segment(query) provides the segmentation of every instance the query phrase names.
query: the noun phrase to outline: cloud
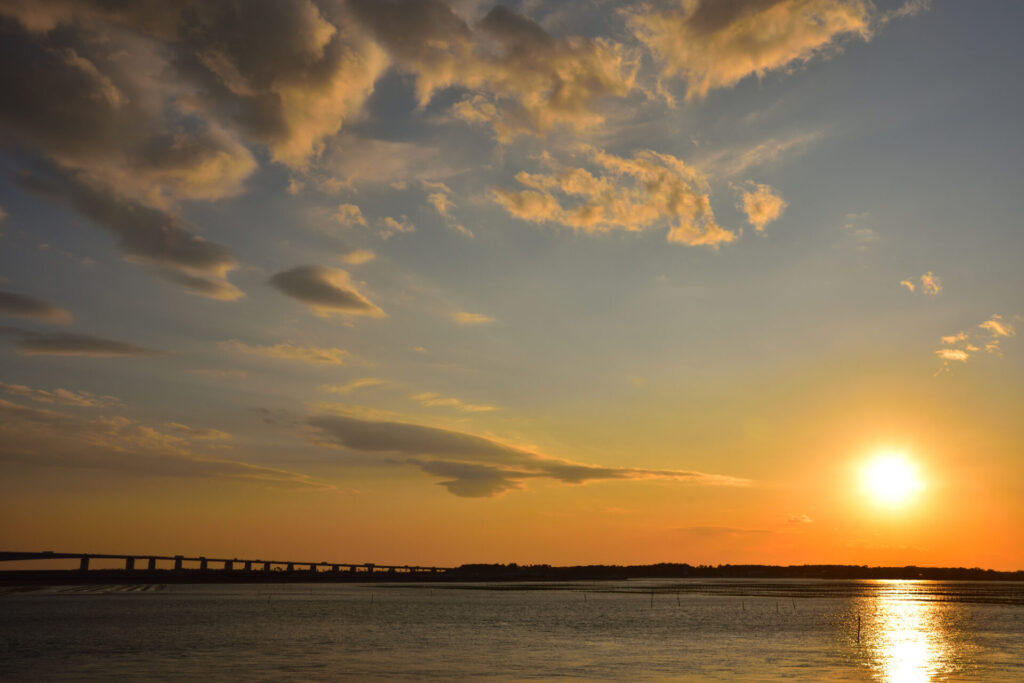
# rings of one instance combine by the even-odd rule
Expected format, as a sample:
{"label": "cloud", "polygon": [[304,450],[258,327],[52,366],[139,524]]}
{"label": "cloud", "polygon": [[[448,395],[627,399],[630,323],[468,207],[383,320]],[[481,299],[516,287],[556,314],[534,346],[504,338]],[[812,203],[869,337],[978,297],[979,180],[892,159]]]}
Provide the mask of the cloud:
{"label": "cloud", "polygon": [[402,215],[399,220],[392,217],[383,217],[378,222],[378,233],[382,239],[386,239],[395,234],[415,232],[415,227],[406,215]]}
{"label": "cloud", "polygon": [[231,351],[285,360],[298,361],[311,364],[332,365],[344,365],[350,354],[343,349],[318,347],[301,346],[285,343],[268,346],[250,345],[237,340],[229,340],[221,343],[222,347]]}
{"label": "cloud", "polygon": [[790,514],[787,518],[787,522],[791,524],[809,524],[813,523],[813,519],[805,514]]}
{"label": "cloud", "polygon": [[845,217],[846,221],[842,227],[843,232],[857,244],[857,251],[866,251],[871,244],[878,241],[880,238],[877,232],[872,228],[865,224],[870,221],[870,215],[866,212],[860,213],[848,213]]}
{"label": "cloud", "polygon": [[351,393],[361,389],[388,384],[387,380],[371,377],[358,378],[344,384],[338,385],[323,385],[321,389],[327,392],[345,394]]}
{"label": "cloud", "polygon": [[435,192],[428,195],[427,199],[441,217],[452,218],[451,211],[456,206],[448,195],[443,192]]}
{"label": "cloud", "polygon": [[194,233],[192,226],[172,213],[159,208],[150,207],[125,197],[107,188],[91,185],[80,176],[56,173],[48,176],[23,176],[18,179],[22,185],[42,195],[68,203],[98,226],[118,237],[119,247],[126,259],[162,267],[164,278],[184,287],[193,293],[221,300],[237,299],[243,294],[226,280],[227,273],[238,265],[235,257],[223,246],[207,241]]}
{"label": "cloud", "polygon": [[421,108],[426,106],[437,92],[450,88],[463,88],[471,92],[452,108],[452,113],[462,120],[490,125],[499,139],[506,142],[521,134],[544,134],[560,124],[575,129],[593,127],[603,120],[595,109],[604,97],[623,97],[633,90],[640,56],[616,42],[600,38],[554,37],[537,23],[501,5],[494,6],[478,23],[471,27],[445,3],[428,0],[400,3],[371,0],[354,0],[352,5],[357,16],[388,51],[397,69],[415,75],[416,97]]}
{"label": "cloud", "polygon": [[452,319],[459,325],[468,326],[486,325],[495,322],[495,319],[489,316],[481,314],[459,311],[451,314]]}
{"label": "cloud", "polygon": [[453,164],[452,156],[459,157],[459,150],[446,149],[443,154],[438,146],[409,141],[398,141],[356,137],[352,135],[341,134],[327,148],[321,158],[317,168],[309,170],[316,188],[328,193],[336,193],[345,188],[382,185],[399,186],[413,181],[436,180],[454,175],[461,169]]}
{"label": "cloud", "polygon": [[353,287],[348,272],[339,269],[315,265],[307,265],[293,268],[273,275],[269,281],[277,290],[286,295],[308,304],[313,311],[319,315],[340,314],[380,317],[384,316],[384,312]]}
{"label": "cloud", "polygon": [[369,262],[375,259],[376,257],[375,253],[371,250],[359,249],[345,253],[341,258],[345,263],[352,265],[361,265]]}
{"label": "cloud", "polygon": [[722,228],[716,223],[708,193],[707,182],[700,171],[675,157],[650,150],[637,151],[632,158],[619,157],[585,145],[579,153],[594,168],[563,166],[548,174],[520,172],[515,179],[528,189],[518,191],[496,188],[492,190],[493,198],[514,217],[530,222],[556,224],[589,234],[599,234],[615,231],[638,232],[657,227],[668,227],[667,241],[675,243],[716,247],[736,239],[738,234]]}
{"label": "cloud", "polygon": [[936,296],[942,289],[941,280],[930,271],[921,276],[920,280],[922,294]]}
{"label": "cloud", "polygon": [[26,318],[61,324],[71,323],[72,319],[71,313],[67,310],[47,302],[23,295],[5,291],[0,291],[0,316],[8,316]]}
{"label": "cloud", "polygon": [[[169,165],[198,186],[204,173],[211,186],[223,184],[229,163],[239,156],[248,163],[233,175],[245,177],[254,164],[239,139],[265,146],[274,160],[298,168],[319,152],[324,138],[338,133],[344,121],[357,116],[389,62],[386,54],[351,18],[344,3],[316,4],[308,0],[250,3],[185,1],[161,6],[146,3],[114,6],[101,2],[70,3],[42,0],[25,7],[8,7],[6,13],[19,17],[21,31],[12,31],[21,42],[16,47],[18,59],[4,59],[11,67],[5,91],[28,92],[28,102],[9,108],[8,116],[55,147],[58,140],[94,137],[84,155],[91,164],[96,150],[108,145],[121,171],[158,151],[171,158],[153,166],[162,171]],[[51,111],[33,126],[25,112]],[[75,113],[60,113],[51,98],[59,98]]]}
{"label": "cloud", "polygon": [[681,77],[687,84],[686,99],[704,98],[712,89],[731,87],[750,75],[760,76],[807,62],[817,56],[836,50],[843,38],[856,37],[869,40],[874,12],[872,4],[864,0],[689,0],[664,8],[646,4],[626,12],[629,25],[635,35],[653,54],[661,66],[663,77]]}
{"label": "cloud", "polygon": [[350,203],[344,203],[339,205],[337,210],[332,216],[333,220],[344,226],[351,226],[355,225],[366,226],[367,222],[358,206]]}
{"label": "cloud", "polygon": [[456,221],[452,211],[456,206],[450,195],[452,191],[445,183],[424,181],[421,184],[428,189],[435,190],[426,196],[428,202],[444,220],[445,224],[452,229],[466,237],[471,238],[475,237],[473,232]]}
{"label": "cloud", "polygon": [[221,441],[234,439],[231,434],[219,430],[207,428],[196,428],[179,423],[168,422],[164,426],[188,438],[207,441]]}
{"label": "cloud", "polygon": [[901,280],[899,284],[905,287],[912,293],[915,291],[916,287],[912,281],[908,280]]}
{"label": "cloud", "polygon": [[1001,342],[1016,335],[1016,329],[1003,316],[997,314],[982,322],[972,329],[941,337],[942,347],[934,352],[943,361],[943,365],[939,372],[948,372],[950,368],[950,361],[965,363],[975,354],[983,350],[990,354],[1001,355]]}
{"label": "cloud", "polygon": [[455,495],[465,497],[487,497],[518,488],[528,479],[545,478],[568,484],[582,484],[590,481],[664,479],[707,485],[742,486],[750,482],[739,478],[682,470],[662,470],[592,466],[546,456],[529,449],[508,444],[493,438],[446,429],[396,421],[379,421],[341,414],[321,414],[309,418],[307,423],[314,431],[314,439],[322,445],[380,456],[383,463],[411,465],[428,474],[442,478],[439,484]]}
{"label": "cloud", "polygon": [[214,457],[194,452],[185,440],[120,416],[85,419],[65,413],[26,407],[0,399],[0,457],[8,471],[13,466],[28,468],[62,468],[95,470],[129,475],[155,477],[228,479],[274,486],[309,488],[329,488],[303,474]]}
{"label": "cloud", "polygon": [[739,207],[745,214],[749,223],[759,232],[763,232],[767,223],[777,220],[788,204],[770,185],[749,183],[746,189],[742,190],[741,203]]}
{"label": "cloud", "polygon": [[496,406],[488,405],[467,403],[457,398],[451,397],[444,397],[438,394],[430,392],[411,395],[411,399],[417,401],[423,405],[429,407],[450,407],[463,412],[486,412],[496,410]]}
{"label": "cloud", "polygon": [[37,402],[84,407],[108,407],[121,405],[121,401],[115,397],[111,396],[93,394],[88,392],[77,392],[61,388],[50,390],[35,389],[22,385],[11,384],[0,382],[0,392],[15,396],[27,398]]}
{"label": "cloud", "polygon": [[823,133],[817,132],[795,134],[789,137],[767,139],[749,147],[729,147],[698,155],[693,164],[707,173],[727,177],[731,177],[744,174],[747,170],[778,161],[785,156],[802,153],[809,145],[819,139]]}
{"label": "cloud", "polygon": [[165,352],[119,341],[75,333],[40,333],[12,328],[0,328],[0,335],[6,335],[15,337],[14,349],[21,355],[54,355],[100,357],[135,357],[164,355]]}

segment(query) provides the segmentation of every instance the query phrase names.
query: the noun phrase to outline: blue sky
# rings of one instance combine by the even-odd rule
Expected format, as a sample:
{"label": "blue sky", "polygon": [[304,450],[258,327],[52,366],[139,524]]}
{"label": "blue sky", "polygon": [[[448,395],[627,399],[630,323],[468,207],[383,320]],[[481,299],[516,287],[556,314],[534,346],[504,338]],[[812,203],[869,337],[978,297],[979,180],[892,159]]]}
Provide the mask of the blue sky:
{"label": "blue sky", "polygon": [[[997,520],[1020,518],[1022,363],[1016,332],[1024,312],[1018,189],[1021,179],[1020,7],[1016,3],[890,2],[859,0],[737,0],[733,2],[296,2],[184,4],[173,7],[76,2],[0,3],[3,30],[0,182],[0,360],[8,518],[71,493],[102,520],[133,510],[176,543],[193,543],[167,525],[165,511],[187,500],[207,510],[213,489],[240,520],[254,500],[299,524],[310,495],[327,518],[344,519],[369,500],[420,507],[435,525],[451,514],[494,524],[511,539],[507,557],[468,533],[395,561],[510,560],[603,561],[691,557],[664,538],[648,551],[621,540],[621,558],[586,544],[563,551],[535,535],[546,515],[567,515],[575,532],[702,529],[689,552],[706,561],[869,561],[1021,564]],[[842,467],[880,446],[908,448],[933,480],[932,495],[901,523],[882,525],[830,500],[846,489]],[[997,503],[968,522],[996,530],[959,552],[924,530],[960,470]],[[0,529],[5,545],[32,545],[36,538],[122,547],[144,542],[125,531],[60,530],[58,519],[44,516],[21,529]],[[303,542],[329,552],[339,528],[315,523]],[[384,525],[347,540],[372,555],[375,535],[409,533]],[[959,451],[951,445],[970,433],[993,435]],[[232,537],[222,530],[197,533],[206,544]],[[770,547],[752,529],[784,539]]]}

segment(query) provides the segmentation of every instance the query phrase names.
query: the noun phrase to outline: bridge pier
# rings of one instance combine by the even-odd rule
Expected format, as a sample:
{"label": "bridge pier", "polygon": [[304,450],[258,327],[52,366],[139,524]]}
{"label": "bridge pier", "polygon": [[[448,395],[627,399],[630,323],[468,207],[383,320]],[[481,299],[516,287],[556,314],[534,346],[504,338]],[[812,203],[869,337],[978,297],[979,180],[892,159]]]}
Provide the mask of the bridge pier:
{"label": "bridge pier", "polygon": [[317,573],[317,565],[315,564],[310,564],[308,570],[309,572],[314,574]]}
{"label": "bridge pier", "polygon": [[126,571],[130,571],[134,570],[135,557],[126,557],[125,560],[125,567],[124,567]]}
{"label": "bridge pier", "polygon": [[270,562],[264,562],[264,566],[263,571],[268,572],[272,571],[272,567]]}
{"label": "bridge pier", "polygon": [[151,557],[149,558],[148,559],[148,564],[147,566],[148,570],[152,571],[156,569],[156,559],[155,557]]}
{"label": "bridge pier", "polygon": [[244,571],[248,572],[252,570],[252,561],[245,561],[244,564]]}
{"label": "bridge pier", "polygon": [[182,569],[183,559],[183,555],[176,555],[174,558],[174,570],[179,573]]}
{"label": "bridge pier", "polygon": [[233,561],[229,560],[225,560],[224,563],[224,570],[227,571],[232,571],[233,569]]}
{"label": "bridge pier", "polygon": [[292,573],[294,570],[294,563],[287,563],[287,572]]}
{"label": "bridge pier", "polygon": [[80,557],[80,563],[79,570],[85,572],[83,571],[88,571],[90,558],[86,556]]}
{"label": "bridge pier", "polygon": [[208,568],[208,561],[206,557],[199,557],[200,565],[199,569],[202,571],[206,571]]}

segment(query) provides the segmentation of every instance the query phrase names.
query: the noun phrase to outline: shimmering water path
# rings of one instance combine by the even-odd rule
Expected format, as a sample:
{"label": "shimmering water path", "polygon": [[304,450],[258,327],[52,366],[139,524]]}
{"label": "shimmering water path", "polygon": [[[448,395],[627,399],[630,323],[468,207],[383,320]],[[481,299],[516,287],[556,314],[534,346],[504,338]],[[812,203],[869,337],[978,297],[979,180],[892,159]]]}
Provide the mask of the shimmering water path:
{"label": "shimmering water path", "polygon": [[646,581],[552,584],[399,585],[83,586],[24,591],[0,590],[0,679],[5,680],[287,680],[404,680],[473,678],[496,680],[689,680],[1024,681],[1024,584],[881,581],[717,581]]}

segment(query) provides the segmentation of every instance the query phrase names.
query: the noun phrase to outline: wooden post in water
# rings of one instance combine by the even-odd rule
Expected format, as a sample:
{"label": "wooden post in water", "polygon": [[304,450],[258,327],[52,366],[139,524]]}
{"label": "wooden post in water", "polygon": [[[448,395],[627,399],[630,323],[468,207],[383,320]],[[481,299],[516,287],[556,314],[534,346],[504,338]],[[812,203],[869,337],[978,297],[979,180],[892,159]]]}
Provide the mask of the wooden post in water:
{"label": "wooden post in water", "polygon": [[857,641],[858,645],[860,644],[861,636],[861,618],[860,614],[858,614],[857,619]]}

